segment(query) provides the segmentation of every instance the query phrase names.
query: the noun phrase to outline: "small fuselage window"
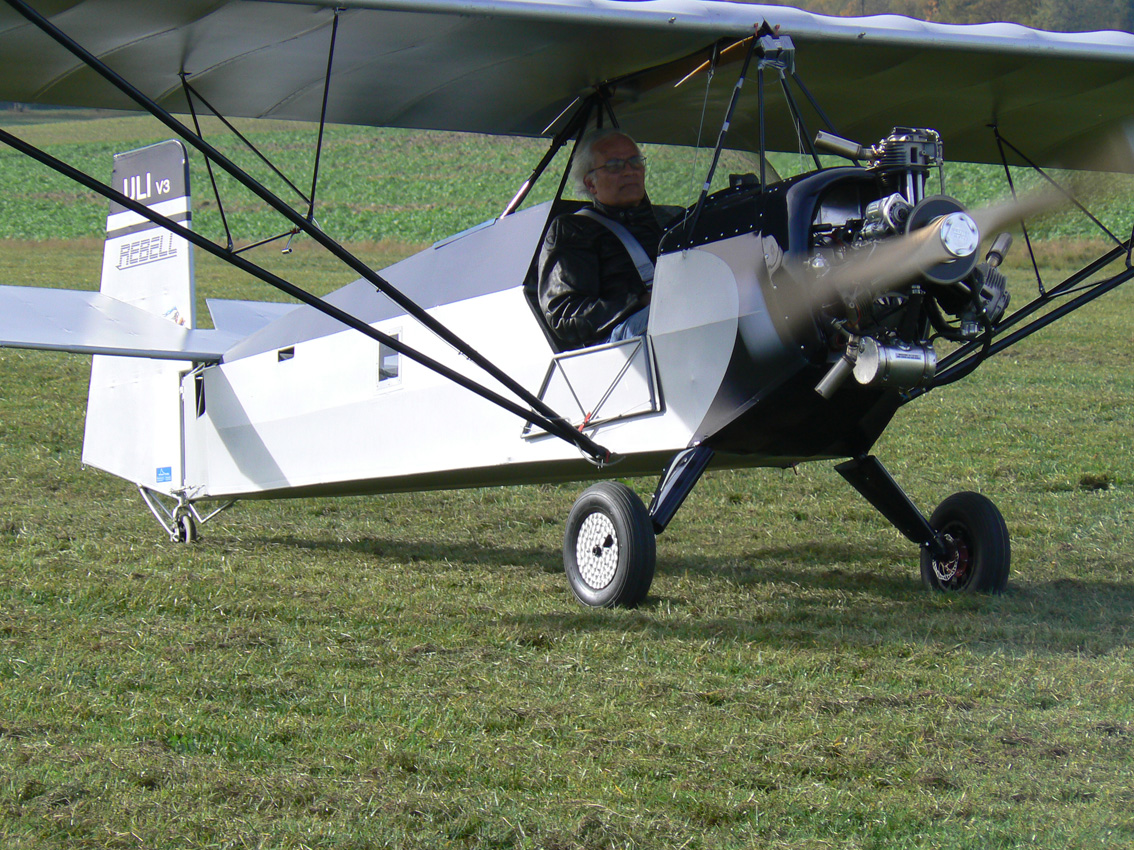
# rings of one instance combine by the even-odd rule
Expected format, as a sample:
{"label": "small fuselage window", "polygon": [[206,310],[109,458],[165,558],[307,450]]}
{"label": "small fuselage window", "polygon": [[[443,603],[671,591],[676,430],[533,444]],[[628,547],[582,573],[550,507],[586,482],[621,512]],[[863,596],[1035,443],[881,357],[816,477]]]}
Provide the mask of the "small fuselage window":
{"label": "small fuselage window", "polygon": [[[378,383],[381,384],[399,379],[400,375],[400,354],[388,344],[379,342],[378,372]],[[394,340],[399,339],[399,334],[390,334]]]}

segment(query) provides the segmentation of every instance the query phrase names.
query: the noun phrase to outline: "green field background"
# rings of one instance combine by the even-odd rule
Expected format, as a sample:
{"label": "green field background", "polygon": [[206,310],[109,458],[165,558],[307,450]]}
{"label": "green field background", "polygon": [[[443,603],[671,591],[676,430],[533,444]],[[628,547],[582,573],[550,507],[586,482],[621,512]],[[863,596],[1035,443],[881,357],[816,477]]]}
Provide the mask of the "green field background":
{"label": "green field background", "polygon": [[[205,525],[195,546],[169,544],[131,485],[80,464],[88,358],[0,349],[0,846],[7,848],[871,848],[1120,848],[1134,845],[1134,471],[1130,316],[1134,292],[1116,292],[997,358],[967,380],[908,405],[875,450],[925,511],[956,490],[980,490],[1000,505],[1013,538],[1010,590],[998,598],[930,595],[918,581],[918,552],[825,465],[708,474],[658,542],[658,573],[646,604],[633,611],[586,611],[571,599],[561,568],[562,525],[582,485],[536,486],[348,499],[242,503]],[[332,128],[316,217],[376,267],[499,212],[541,152],[532,142]],[[106,204],[0,152],[0,283],[97,287]],[[141,118],[18,126],[56,154],[108,176],[113,152],[164,137]],[[262,248],[256,259],[321,292],[353,277],[304,242],[290,256]],[[1098,247],[1086,229],[1047,230],[1038,255],[1047,282],[1059,280]],[[300,181],[310,168],[314,129],[247,127]],[[649,152],[656,198],[680,203],[696,169],[685,153]],[[272,297],[199,254],[198,285],[209,297]],[[950,165],[951,192],[973,203],[1000,196],[989,170]],[[235,197],[229,210],[243,242],[282,230],[258,205]],[[223,238],[202,169],[194,165],[196,226]],[[1036,290],[1030,262],[1017,250],[1008,269],[1017,304]],[[1117,191],[1108,209],[1119,227],[1124,193]],[[628,481],[647,499],[655,480]]]}
{"label": "green field background", "polygon": [[[391,242],[418,245],[441,239],[499,215],[545,151],[545,141],[377,128],[334,126],[325,132],[316,197],[316,219],[326,232],[343,242]],[[0,147],[0,239],[70,239],[102,235],[107,202],[12,150]],[[57,120],[44,121],[43,113],[9,113],[3,123],[9,130],[101,180],[108,180],[113,153],[170,138],[170,131],[147,116],[102,118],[95,129],[63,120],[69,113],[62,110]],[[237,122],[256,146],[298,189],[310,194],[318,127],[284,122]],[[695,202],[710,161],[710,152],[648,145],[650,195],[657,202],[690,206]],[[216,175],[220,193],[237,246],[255,242],[282,229],[279,218],[222,172]],[[1010,196],[1002,166],[946,163],[944,190],[969,206],[979,206]],[[205,138],[303,213],[307,206],[243,144],[217,121],[204,122]],[[1110,174],[1100,181],[1090,207],[1101,221],[1126,238],[1133,209],[1134,179]],[[196,229],[215,240],[224,241],[224,230],[202,156],[191,151]],[[1101,234],[1085,216],[1064,214],[1031,224],[1036,238],[1096,238]],[[714,185],[727,185],[727,174],[759,170],[752,160],[736,153],[725,153]],[[771,156],[774,167],[785,176],[814,167],[809,156],[782,153]],[[530,195],[529,204],[547,200],[555,194],[561,157]],[[1034,185],[1038,179],[1027,170],[1012,169],[1018,188]],[[934,177],[929,192],[942,188]]]}

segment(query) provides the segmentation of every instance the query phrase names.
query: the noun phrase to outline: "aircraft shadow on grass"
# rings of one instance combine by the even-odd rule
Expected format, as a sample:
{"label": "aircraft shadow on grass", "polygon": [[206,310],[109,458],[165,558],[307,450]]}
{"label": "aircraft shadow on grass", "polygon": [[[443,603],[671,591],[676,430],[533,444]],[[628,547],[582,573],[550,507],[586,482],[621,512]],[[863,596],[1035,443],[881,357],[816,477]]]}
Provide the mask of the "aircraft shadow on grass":
{"label": "aircraft shadow on grass", "polygon": [[[890,639],[931,645],[961,643],[978,654],[1006,651],[1053,655],[1065,654],[1100,655],[1134,645],[1134,634],[1125,624],[1134,622],[1134,583],[1059,578],[1048,581],[1014,583],[1002,596],[963,594],[926,597],[919,581],[904,571],[879,573],[878,563],[903,563],[908,554],[899,547],[865,552],[847,543],[815,541],[801,546],[761,548],[739,557],[691,556],[668,558],[657,568],[662,580],[630,619],[599,617],[585,611],[509,616],[516,626],[545,633],[623,631],[636,627],[666,636],[685,635],[699,639],[728,637],[757,641],[770,647],[839,646],[873,646]],[[388,537],[338,541],[264,535],[251,543],[327,552],[348,552],[410,564],[441,563],[437,570],[458,574],[472,567],[524,568],[529,574],[557,574],[562,568],[561,552],[551,548],[412,541]],[[747,588],[784,587],[783,605],[767,610],[768,596],[764,591],[752,618],[736,617],[668,622],[653,615],[673,607],[699,606],[698,601],[670,592],[664,579],[690,573],[732,581],[740,594]],[[972,621],[971,614],[994,612],[995,622],[984,616]],[[834,598],[806,592],[830,591]]]}

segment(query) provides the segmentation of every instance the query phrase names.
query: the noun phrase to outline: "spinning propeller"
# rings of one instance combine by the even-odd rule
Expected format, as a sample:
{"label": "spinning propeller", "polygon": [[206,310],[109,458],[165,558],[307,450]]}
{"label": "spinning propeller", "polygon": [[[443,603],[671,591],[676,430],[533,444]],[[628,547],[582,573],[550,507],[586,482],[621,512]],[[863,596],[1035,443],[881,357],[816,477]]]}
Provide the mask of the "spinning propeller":
{"label": "spinning propeller", "polygon": [[[930,220],[923,226],[914,226],[907,233],[882,240],[848,254],[845,258],[830,261],[830,270],[823,277],[824,283],[841,293],[866,290],[875,295],[882,295],[920,277],[942,284],[956,283],[969,275],[977,262],[977,252],[983,239],[1021,221],[1055,209],[1067,203],[1066,198],[1055,190],[1037,192],[975,210],[963,210],[943,199],[928,198],[928,207],[915,207],[913,216],[917,216],[919,209],[930,209],[934,202],[945,208],[938,216],[929,211]],[[1007,249],[1003,244],[994,254],[998,265]]]}
{"label": "spinning propeller", "polygon": [[[1072,195],[1053,187],[974,210],[967,210],[956,200],[944,195],[924,197],[911,207],[909,199],[930,168],[941,165],[939,138],[933,131],[897,129],[877,147],[867,148],[822,132],[816,140],[817,147],[857,160],[865,159],[897,181],[904,172],[907,190],[870,203],[850,232],[838,231],[839,247],[810,251],[791,271],[799,282],[812,281],[810,300],[815,311],[832,304],[832,297],[845,303],[850,314],[843,330],[849,337],[845,351],[814,389],[829,399],[852,372],[859,383],[907,388],[924,384],[936,373],[936,354],[932,344],[910,338],[912,315],[902,321],[903,332],[885,319],[887,306],[877,319],[870,318],[882,298],[920,280],[937,286],[930,294],[914,288],[908,295],[910,308],[920,311],[923,296],[935,326],[950,339],[972,339],[1001,316],[1009,300],[1004,278],[996,270],[1012,242],[1004,228],[1069,204]],[[985,266],[978,269],[978,251],[985,237],[999,234],[984,258]],[[944,325],[939,308],[947,304],[959,322],[957,327]],[[1118,149],[1130,151],[1129,142]]]}
{"label": "spinning propeller", "polygon": [[[934,283],[949,284],[965,279],[977,263],[977,251],[982,240],[1027,219],[1074,204],[1074,195],[1082,197],[1097,194],[1100,185],[1077,176],[1068,190],[1050,186],[975,210],[965,210],[960,204],[942,196],[926,198],[911,210],[904,233],[875,241],[837,258],[829,256],[823,281],[841,293],[866,291],[878,296],[922,277]],[[1068,165],[1081,174],[1093,172],[1134,173],[1134,121],[1098,142],[1091,153]],[[867,160],[880,166],[893,159],[886,140],[874,147],[867,147],[822,131],[815,138],[816,147],[855,160]],[[937,156],[936,135],[929,130],[915,156],[903,148],[901,157],[907,161]],[[1008,245],[988,252],[998,266]],[[899,140],[905,144],[917,139],[915,131]]]}

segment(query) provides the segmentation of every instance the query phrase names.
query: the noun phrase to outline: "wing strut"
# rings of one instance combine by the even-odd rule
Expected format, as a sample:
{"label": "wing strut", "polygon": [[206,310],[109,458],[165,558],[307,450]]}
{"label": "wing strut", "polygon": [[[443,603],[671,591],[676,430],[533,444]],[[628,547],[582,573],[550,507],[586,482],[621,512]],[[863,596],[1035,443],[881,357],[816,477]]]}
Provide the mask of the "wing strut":
{"label": "wing strut", "polygon": [[[913,389],[903,395],[903,401],[909,401],[934,389],[957,381],[971,373],[987,358],[1004,350],[1057,320],[1134,278],[1134,269],[1128,262],[1134,242],[1134,231],[1130,239],[1112,248],[1109,252],[1047,292],[1044,296],[1038,297],[995,327],[990,327],[985,340],[969,342],[939,362],[937,376],[926,386]],[[1029,322],[1014,332],[994,341],[993,338],[1050,303],[1056,298],[1068,296],[1076,292],[1082,293],[1070,301]],[[1089,277],[1126,255],[1127,267],[1119,273],[1103,280],[1087,283]]]}
{"label": "wing strut", "polygon": [[[211,160],[205,156],[205,163],[208,175],[213,191],[219,213],[226,237],[227,250],[231,252],[234,248],[234,243],[224,206],[216,180]],[[186,73],[182,70],[180,77],[196,133],[203,138],[203,134],[194,104],[190,86],[187,81]]]}
{"label": "wing strut", "polygon": [[[246,147],[269,167],[288,187],[292,189],[303,203],[311,204],[310,199],[269,159],[244,135],[209,103],[189,82],[186,74],[182,71],[181,80],[196,132],[199,137],[204,138],[194,105],[193,98],[197,99],[237,137],[244,143]],[[290,253],[290,241],[300,231],[294,227],[274,236],[263,238],[237,249],[235,248],[218,188],[213,173],[212,162],[205,156],[205,162],[225,231],[229,251],[239,254],[247,252],[287,237],[289,241],[282,253]]]}
{"label": "wing strut", "polygon": [[[1048,173],[1001,134],[998,126],[992,125],[992,130],[996,140],[1007,182],[1014,199],[1017,195],[1005,149],[1009,148],[1013,152],[1050,185],[1062,194],[1084,214],[1115,245],[1121,246],[1125,244],[1076,198],[1066,189],[1051,177]],[[1021,227],[1036,276],[1040,298],[1045,297],[1046,293],[1028,230],[1025,222],[1021,222]]]}
{"label": "wing strut", "polygon": [[321,108],[318,136],[313,171],[307,220],[313,223],[320,163],[330,86],[332,68],[340,18],[340,8],[336,7],[334,11]]}
{"label": "wing strut", "polygon": [[574,428],[564,418],[542,416],[492,391],[468,377],[401,342],[398,338],[382,333],[365,322],[240,256],[226,250],[209,239],[138,202],[0,128],[0,141],[68,178],[142,216],[230,264],[415,361],[445,378],[547,431],[575,445],[599,462],[610,460],[611,453]]}
{"label": "wing strut", "polygon": [[[311,202],[307,195],[291,180],[266,156],[257,148],[253,142],[240,132],[238,128],[227,119],[190,83],[183,71],[182,76],[182,82],[186,92],[186,98],[192,114],[193,110],[192,97],[196,98],[232,133],[254,154],[263,162],[306,204]],[[203,137],[198,128],[198,135]]]}
{"label": "wing strut", "polygon": [[248,190],[269,205],[334,256],[373,285],[393,302],[530,406],[526,409],[439,363],[427,364],[430,359],[370,327],[366,323],[167,219],[41,151],[26,145],[6,132],[1,135],[3,141],[41,162],[187,239],[207,251],[353,328],[387,345],[472,391],[578,447],[601,464],[610,459],[611,453],[571,426],[569,422],[473,348],[323,231],[305,218],[124,78],[22,0],[6,0],[8,5],[142,107],[206,157],[210,158]]}

